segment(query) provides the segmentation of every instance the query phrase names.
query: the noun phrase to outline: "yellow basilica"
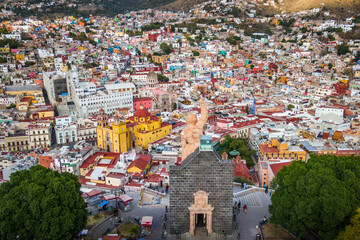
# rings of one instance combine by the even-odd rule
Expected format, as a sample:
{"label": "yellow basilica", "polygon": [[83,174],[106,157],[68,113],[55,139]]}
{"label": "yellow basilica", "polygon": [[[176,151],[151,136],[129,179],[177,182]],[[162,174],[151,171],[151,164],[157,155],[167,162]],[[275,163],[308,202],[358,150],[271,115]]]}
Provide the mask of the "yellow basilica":
{"label": "yellow basilica", "polygon": [[160,117],[152,116],[145,108],[141,107],[133,114],[135,115],[127,119],[126,118],[127,125],[131,132],[132,132],[135,139],[135,143],[137,147],[141,147],[145,149],[148,149],[148,144],[153,142],[164,137],[168,134],[172,132],[172,125],[168,123],[163,123]]}
{"label": "yellow basilica", "polygon": [[114,122],[109,124],[109,118],[102,108],[97,118],[97,146],[101,149],[103,149],[109,152],[113,152],[122,153],[133,147],[139,147],[144,149],[148,149],[148,144],[164,137],[168,134],[172,132],[172,125],[168,123],[163,123],[160,117],[152,116],[145,108],[141,107],[134,113],[134,116],[126,119],[125,122],[120,121],[120,117],[116,114],[114,117]]}
{"label": "yellow basilica", "polygon": [[128,151],[128,149],[132,147],[131,134],[128,129],[125,122],[120,121],[120,117],[116,114],[114,117],[114,122],[110,125],[108,121],[109,120],[108,116],[103,109],[100,109],[100,113],[97,117],[97,146],[101,149],[103,149],[109,152],[123,153]]}

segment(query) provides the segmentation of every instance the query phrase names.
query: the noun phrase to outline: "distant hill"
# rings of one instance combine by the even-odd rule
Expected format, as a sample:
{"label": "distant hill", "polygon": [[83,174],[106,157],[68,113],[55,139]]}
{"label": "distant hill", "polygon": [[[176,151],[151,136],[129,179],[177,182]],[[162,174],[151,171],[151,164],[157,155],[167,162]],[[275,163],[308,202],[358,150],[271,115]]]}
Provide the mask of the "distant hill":
{"label": "distant hill", "polygon": [[[29,10],[25,7],[10,6],[14,10],[17,16],[25,17],[29,16],[48,17],[58,16],[65,15],[73,15],[73,16],[93,14],[98,14],[110,16],[114,16],[120,13],[125,13],[131,11],[147,9],[155,9],[173,2],[177,0],[75,0],[55,1],[55,4],[47,5],[48,0],[25,0],[24,2],[28,7],[32,4],[45,3],[40,9],[36,8]],[[78,7],[68,6],[69,2],[77,5]],[[0,0],[0,4],[3,1]]]}
{"label": "distant hill", "polygon": [[193,6],[201,3],[207,1],[205,0],[176,0],[176,1],[165,5],[160,8],[162,9],[176,11],[181,11],[179,12],[191,10],[193,7]]}
{"label": "distant hill", "polygon": [[314,8],[322,8],[324,7],[332,12],[340,14],[345,14],[346,17],[355,13],[360,15],[360,0],[283,0],[283,4],[281,4],[281,0],[279,0],[280,4],[278,6],[283,10],[285,10],[289,12],[295,12],[303,10],[306,10]]}

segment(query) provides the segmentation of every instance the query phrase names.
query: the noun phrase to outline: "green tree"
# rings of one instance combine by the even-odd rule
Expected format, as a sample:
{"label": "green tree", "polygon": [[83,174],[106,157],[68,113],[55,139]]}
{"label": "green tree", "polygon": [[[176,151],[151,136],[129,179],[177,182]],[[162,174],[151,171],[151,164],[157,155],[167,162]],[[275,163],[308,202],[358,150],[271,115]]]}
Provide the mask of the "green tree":
{"label": "green tree", "polygon": [[255,185],[254,183],[246,178],[242,177],[235,177],[234,180],[234,182],[239,183],[247,183],[249,185]]}
{"label": "green tree", "polygon": [[160,49],[167,55],[171,53],[171,47],[167,44],[163,42],[162,44],[161,42]]}
{"label": "green tree", "polygon": [[17,107],[16,106],[16,104],[12,103],[6,108],[9,109]]}
{"label": "green tree", "polygon": [[335,239],[338,234],[348,223],[351,217],[360,205],[360,185],[358,184],[360,180],[360,157],[350,156],[343,157],[324,155],[320,156],[312,155],[308,162],[298,161],[294,161],[287,167],[283,167],[277,174],[272,184],[277,186],[275,194],[272,197],[272,205],[269,206],[269,211],[271,215],[270,221],[276,224],[280,224],[286,227],[289,231],[298,233],[300,237],[304,237],[309,231],[315,231],[325,240]]}
{"label": "green tree", "polygon": [[236,139],[231,137],[229,134],[224,137],[224,141],[220,144],[218,149],[217,149],[220,155],[224,153],[225,151],[228,155],[232,150],[237,150],[240,154],[241,158],[246,160],[246,166],[250,169],[253,165],[254,167],[254,162],[251,156],[256,154],[256,151],[252,150],[249,150],[244,139],[236,138]]}
{"label": "green tree", "polygon": [[195,56],[199,56],[201,54],[197,51],[192,51],[194,57]]}
{"label": "green tree", "polygon": [[177,109],[177,103],[174,102],[172,105],[172,110],[175,111],[173,110]]}
{"label": "green tree", "polygon": [[237,41],[235,39],[231,38],[226,38],[226,40],[229,44],[234,45],[238,44],[237,43]]}
{"label": "green tree", "polygon": [[294,105],[290,104],[287,106],[288,111],[289,110],[290,110],[295,107]]}
{"label": "green tree", "polygon": [[12,174],[10,178],[10,182],[5,182],[0,185],[0,239],[7,239],[72,239],[79,231],[85,227],[87,219],[87,212],[86,205],[80,193],[80,184],[76,176],[66,172],[61,174],[55,171],[50,170],[42,166],[38,165],[29,170],[19,171]]}
{"label": "green tree", "polygon": [[360,208],[358,208],[356,212],[357,212],[356,215],[353,216],[350,221],[350,225],[347,225],[344,231],[341,231],[337,238],[337,240],[349,240],[358,239],[360,235]]}
{"label": "green tree", "polygon": [[340,44],[342,45],[338,45],[337,50],[337,54],[340,55],[345,55],[350,52],[349,47],[349,46],[345,44]]}
{"label": "green tree", "polygon": [[333,64],[331,63],[329,63],[328,66],[329,70],[333,68]]}
{"label": "green tree", "polygon": [[161,82],[169,82],[169,78],[161,74],[158,74],[158,81]]}

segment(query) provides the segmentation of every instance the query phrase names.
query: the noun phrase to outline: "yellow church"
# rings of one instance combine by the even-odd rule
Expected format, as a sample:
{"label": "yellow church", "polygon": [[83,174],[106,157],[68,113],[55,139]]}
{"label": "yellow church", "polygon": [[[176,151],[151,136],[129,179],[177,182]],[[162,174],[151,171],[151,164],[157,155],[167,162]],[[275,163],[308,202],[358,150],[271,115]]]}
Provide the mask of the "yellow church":
{"label": "yellow church", "polygon": [[148,148],[148,144],[153,142],[164,137],[168,134],[172,132],[172,125],[168,123],[163,123],[160,117],[152,116],[144,107],[140,107],[134,114],[135,115],[131,117],[126,119],[127,125],[130,130],[133,134],[136,146],[146,149]]}
{"label": "yellow church", "polygon": [[108,152],[112,152],[121,153],[126,152],[133,147],[139,147],[144,149],[148,149],[148,144],[164,137],[168,134],[172,132],[172,125],[168,123],[163,123],[160,117],[152,116],[145,108],[141,107],[133,114],[135,115],[129,118],[124,121],[120,121],[120,117],[116,114],[113,123],[109,123],[109,118],[102,108],[97,117],[97,144],[98,148],[106,150]]}
{"label": "yellow church", "polygon": [[132,147],[132,140],[131,135],[132,135],[127,127],[125,122],[120,121],[120,117],[116,114],[114,117],[114,122],[111,124],[109,124],[109,116],[105,113],[103,109],[100,109],[99,114],[97,117],[97,146],[101,149],[103,149],[109,152],[123,153],[128,151],[128,149]]}

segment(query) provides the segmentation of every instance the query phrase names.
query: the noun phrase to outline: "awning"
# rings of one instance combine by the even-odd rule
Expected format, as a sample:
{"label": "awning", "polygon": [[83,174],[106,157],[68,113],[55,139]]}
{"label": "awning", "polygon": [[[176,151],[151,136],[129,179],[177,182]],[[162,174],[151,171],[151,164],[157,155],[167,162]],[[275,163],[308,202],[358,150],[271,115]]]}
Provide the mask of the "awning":
{"label": "awning", "polygon": [[129,197],[131,196],[125,195],[121,195],[119,198],[122,202],[126,203],[134,200],[132,199],[134,198]]}
{"label": "awning", "polygon": [[105,200],[99,204],[99,207],[101,207],[110,202],[106,200]]}
{"label": "awning", "polygon": [[148,226],[148,227],[152,226],[153,218],[152,216],[145,216],[142,218],[141,225],[142,226]]}

